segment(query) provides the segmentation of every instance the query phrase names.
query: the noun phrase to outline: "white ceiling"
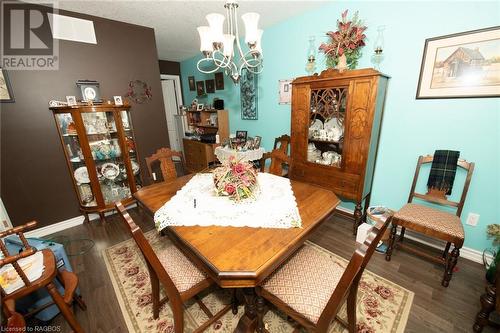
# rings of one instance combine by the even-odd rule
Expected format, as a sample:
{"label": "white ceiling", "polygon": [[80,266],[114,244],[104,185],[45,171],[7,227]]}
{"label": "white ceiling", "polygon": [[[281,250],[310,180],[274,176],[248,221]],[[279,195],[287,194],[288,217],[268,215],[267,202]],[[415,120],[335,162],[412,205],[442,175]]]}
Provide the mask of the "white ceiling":
{"label": "white ceiling", "polygon": [[[62,9],[111,19],[154,28],[155,32],[159,60],[182,61],[199,53],[199,39],[196,27],[203,25],[207,25],[205,17],[208,13],[217,12],[225,14],[224,1],[175,1],[171,0],[155,1],[138,0],[134,1],[123,1],[119,0],[103,1],[60,0],[58,6]],[[326,1],[239,1],[239,16],[246,12],[256,12],[261,15],[260,26],[265,28],[285,19],[321,5]],[[245,32],[241,22],[240,35]]]}

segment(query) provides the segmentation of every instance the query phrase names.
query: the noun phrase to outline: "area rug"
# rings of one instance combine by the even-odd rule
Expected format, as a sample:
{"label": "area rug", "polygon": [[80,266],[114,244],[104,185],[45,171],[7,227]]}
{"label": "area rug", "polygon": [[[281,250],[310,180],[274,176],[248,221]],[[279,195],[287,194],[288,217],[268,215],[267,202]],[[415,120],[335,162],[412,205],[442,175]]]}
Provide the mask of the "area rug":
{"label": "area rug", "polygon": [[[159,319],[152,319],[152,303],[149,275],[143,258],[133,239],[130,239],[103,250],[103,254],[109,274],[129,332],[146,333],[168,333],[173,332],[173,318],[170,306],[166,303],[161,309]],[[357,305],[357,331],[362,333],[381,332],[404,332],[413,299],[414,293],[375,274],[366,269],[359,285]],[[215,288],[199,296],[211,311],[215,313],[225,305],[230,303],[230,294],[226,291]],[[274,333],[285,333],[292,332],[293,328],[284,315],[278,311],[270,310],[264,318],[268,331]],[[191,332],[208,319],[195,301],[185,304],[185,332]],[[233,315],[230,311],[204,332],[227,333],[232,332],[244,311],[241,305],[237,315]],[[165,247],[174,246],[167,237],[161,237],[153,229],[145,235],[153,248],[158,251]],[[313,243],[308,242],[314,249],[330,256],[340,265],[344,267],[348,264],[346,260]],[[338,322],[334,320],[329,329],[329,333],[347,333],[346,329]],[[340,312],[340,318],[346,318],[345,304]]]}

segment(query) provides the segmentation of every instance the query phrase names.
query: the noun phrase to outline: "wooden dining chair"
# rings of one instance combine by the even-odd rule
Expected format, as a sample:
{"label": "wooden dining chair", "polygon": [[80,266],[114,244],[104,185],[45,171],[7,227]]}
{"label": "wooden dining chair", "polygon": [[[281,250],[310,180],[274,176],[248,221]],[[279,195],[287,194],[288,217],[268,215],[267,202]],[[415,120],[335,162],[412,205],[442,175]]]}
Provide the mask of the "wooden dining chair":
{"label": "wooden dining chair", "polygon": [[[419,157],[410,192],[408,203],[397,212],[394,215],[388,248],[386,254],[386,260],[390,262],[393,251],[396,247],[406,250],[410,252],[424,257],[444,266],[445,270],[442,282],[443,287],[448,287],[450,281],[460,253],[460,249],[463,245],[464,241],[464,230],[460,218],[463,208],[469,187],[474,168],[474,163],[461,159],[457,160],[457,167],[464,169],[467,173],[460,199],[458,202],[450,201],[446,194],[446,190],[431,189],[425,194],[415,192],[420,171],[422,166],[433,161],[433,155],[428,155]],[[417,248],[403,243],[406,228],[447,243],[441,256],[437,257],[429,254]],[[416,198],[434,204],[456,208],[456,213],[454,214],[435,208],[419,204],[412,202]],[[397,237],[398,226],[402,228],[399,237]],[[454,247],[450,254],[449,252],[452,242]]]}
{"label": "wooden dining chair", "polygon": [[270,165],[267,171],[272,174],[280,176],[287,176],[288,167],[290,164],[290,157],[280,149],[276,149],[271,152],[264,153],[260,161],[260,171],[265,173],[266,169],[266,160],[271,159]]}
{"label": "wooden dining chair", "polygon": [[[333,319],[337,318],[342,324],[348,328],[349,333],[354,333],[356,329],[356,306],[358,286],[364,270],[387,227],[390,222],[390,217],[386,222],[373,226],[363,244],[357,242],[355,251],[346,267],[340,265],[327,254],[319,252],[313,248],[314,245],[306,244],[300,249],[257,288],[257,302],[258,332],[265,332],[263,321],[264,313],[264,299],[273,304],[301,326],[312,332],[321,333],[326,333]],[[337,314],[346,299],[348,321],[341,320]],[[299,332],[297,327],[294,332]]]}
{"label": "wooden dining chair", "polygon": [[151,180],[154,182],[156,177],[153,176],[153,163],[158,161],[160,165],[161,174],[164,181],[170,181],[175,180],[178,176],[174,160],[175,157],[179,158],[181,165],[183,173],[186,173],[186,167],[184,158],[182,152],[175,151],[168,148],[160,148],[154,154],[150,156],[145,158],[146,163]]}
{"label": "wooden dining chair", "polygon": [[[190,299],[194,298],[204,312],[209,318],[206,322],[192,332],[197,333],[202,332],[231,309],[232,305],[227,305],[214,315],[210,311],[202,301],[197,296],[200,292],[212,286],[214,283],[204,272],[200,270],[174,245],[169,246],[160,253],[155,253],[153,249],[140,228],[135,223],[121,202],[117,202],[116,206],[128,231],[131,234],[145,259],[149,273],[151,282],[153,303],[153,318],[158,319],[161,305],[169,301],[174,317],[174,329],[175,333],[184,333],[184,314],[183,303]],[[160,301],[160,283],[162,284],[166,293],[166,297]]]}
{"label": "wooden dining chair", "polygon": [[274,150],[278,149],[282,151],[287,155],[289,154],[289,152],[290,140],[291,140],[289,135],[284,134],[282,136],[275,138],[273,149]]}
{"label": "wooden dining chair", "polygon": [[[18,262],[21,258],[26,258],[33,255],[37,252],[36,248],[30,246],[23,233],[28,230],[33,229],[37,224],[36,220],[21,226],[16,227],[0,232],[0,249],[5,257],[0,260],[0,267],[11,264],[19,277],[24,284],[20,289],[7,293],[0,285],[0,291],[3,311],[7,318],[13,317],[19,323],[19,318],[14,312],[14,305],[16,300],[24,297],[42,288],[46,289],[53,301],[46,304],[24,315],[26,317],[32,316],[55,303],[73,331],[77,333],[84,332],[71,309],[71,305],[76,302],[82,310],[86,310],[86,306],[80,296],[75,294],[78,284],[78,278],[75,273],[64,270],[59,271],[57,268],[55,257],[52,251],[48,249],[42,250],[44,271],[41,276],[34,281],[30,281]],[[17,235],[23,244],[24,250],[20,253],[11,255],[8,251],[3,241],[3,238],[13,234]],[[60,294],[54,282],[57,279],[64,287],[64,295]]]}

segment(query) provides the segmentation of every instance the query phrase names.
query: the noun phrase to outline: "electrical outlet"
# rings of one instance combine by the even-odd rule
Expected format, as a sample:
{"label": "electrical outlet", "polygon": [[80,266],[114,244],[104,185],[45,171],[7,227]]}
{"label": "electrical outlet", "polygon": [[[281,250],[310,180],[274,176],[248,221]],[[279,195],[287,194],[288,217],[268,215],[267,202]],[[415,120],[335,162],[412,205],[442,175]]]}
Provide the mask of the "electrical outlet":
{"label": "electrical outlet", "polygon": [[469,213],[467,219],[466,224],[472,226],[477,226],[477,225],[479,221],[480,215],[475,213]]}

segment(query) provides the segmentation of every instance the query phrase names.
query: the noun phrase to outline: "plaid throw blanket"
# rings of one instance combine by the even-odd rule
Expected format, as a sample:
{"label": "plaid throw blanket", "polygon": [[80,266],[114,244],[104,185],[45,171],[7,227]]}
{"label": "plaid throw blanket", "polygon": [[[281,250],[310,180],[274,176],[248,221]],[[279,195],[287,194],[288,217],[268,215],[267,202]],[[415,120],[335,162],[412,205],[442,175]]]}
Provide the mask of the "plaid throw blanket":
{"label": "plaid throw blanket", "polygon": [[450,195],[452,190],[457,168],[457,164],[460,153],[459,151],[441,150],[436,150],[434,154],[431,168],[428,180],[427,185],[429,189],[435,189],[442,190],[446,191],[446,195]]}

